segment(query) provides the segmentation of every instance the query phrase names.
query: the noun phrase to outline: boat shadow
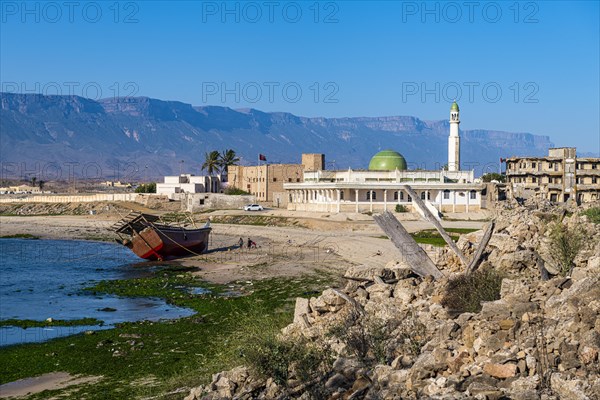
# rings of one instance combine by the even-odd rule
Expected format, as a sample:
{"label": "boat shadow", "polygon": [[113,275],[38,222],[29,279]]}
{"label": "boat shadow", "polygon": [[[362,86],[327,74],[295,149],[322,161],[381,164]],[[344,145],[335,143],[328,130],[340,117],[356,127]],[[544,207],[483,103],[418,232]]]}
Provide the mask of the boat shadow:
{"label": "boat shadow", "polygon": [[[194,272],[201,271],[201,268],[196,266],[190,266],[182,265],[175,260],[159,261],[143,261],[129,264],[130,267],[137,268],[143,268],[153,270],[158,270],[166,272]],[[181,258],[186,258],[184,257],[178,257]]]}
{"label": "boat shadow", "polygon": [[241,246],[237,245],[230,245],[232,246],[227,246],[219,247],[207,250],[204,254],[211,254],[213,253],[224,252],[239,249],[241,249]]}
{"label": "boat shadow", "polygon": [[198,272],[201,269],[197,267],[186,267],[181,265],[176,261],[200,256],[205,255],[222,252],[226,252],[234,250],[241,249],[240,245],[231,245],[229,246],[225,246],[213,248],[206,251],[201,254],[192,254],[169,257],[162,261],[154,260],[150,260],[137,262],[129,264],[130,266],[135,267],[143,267],[147,268],[160,267],[165,267],[169,269],[175,269],[179,268],[182,270],[190,271],[194,272],[189,268],[197,268]]}

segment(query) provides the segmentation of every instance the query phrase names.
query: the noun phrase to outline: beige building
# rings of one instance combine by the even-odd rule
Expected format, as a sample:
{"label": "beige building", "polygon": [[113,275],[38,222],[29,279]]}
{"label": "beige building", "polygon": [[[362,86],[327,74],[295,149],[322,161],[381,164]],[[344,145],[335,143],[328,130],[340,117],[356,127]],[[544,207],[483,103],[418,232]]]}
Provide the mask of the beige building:
{"label": "beige building", "polygon": [[325,166],[325,158],[323,154],[302,154],[302,164],[269,164],[254,166],[232,166],[228,167],[228,173],[229,187],[240,189],[250,193],[256,197],[257,201],[268,202],[272,202],[274,206],[281,207],[287,206],[287,196],[283,187],[284,183],[299,183],[303,182],[303,173],[306,171],[314,171],[323,170]]}
{"label": "beige building", "polygon": [[511,157],[506,160],[507,194],[509,198],[528,198],[535,196],[554,202],[565,202],[571,200],[576,200],[578,204],[593,201],[600,199],[600,158],[576,158],[576,148],[551,148],[547,157]]}
{"label": "beige building", "polygon": [[16,186],[0,187],[0,194],[15,194],[36,193],[41,193],[41,192],[40,188],[36,186],[24,185],[18,185]]}

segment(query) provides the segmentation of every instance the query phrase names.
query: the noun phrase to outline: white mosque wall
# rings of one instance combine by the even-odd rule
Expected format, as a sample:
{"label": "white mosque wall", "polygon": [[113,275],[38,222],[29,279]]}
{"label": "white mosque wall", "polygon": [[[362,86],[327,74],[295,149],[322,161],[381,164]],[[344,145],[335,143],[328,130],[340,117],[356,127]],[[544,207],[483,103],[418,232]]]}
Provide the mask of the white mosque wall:
{"label": "white mosque wall", "polygon": [[371,182],[393,182],[397,183],[408,182],[445,182],[468,183],[474,182],[474,171],[446,171],[442,170],[438,171],[416,170],[398,171],[380,171],[358,170],[347,169],[349,170],[331,171],[324,170],[304,173],[304,182],[346,182],[350,183]]}
{"label": "white mosque wall", "polygon": [[[325,187],[321,184],[315,184],[311,185],[305,184],[293,184],[287,188],[289,196],[288,209],[298,211],[341,212],[369,212],[394,211],[397,204],[404,205],[410,212],[414,210],[412,200],[406,191],[402,189],[402,185],[398,185],[384,189],[380,188],[369,188],[365,185],[358,187],[343,188],[336,185]],[[463,185],[459,188],[434,188],[423,185],[411,185],[419,197],[441,212],[464,212],[477,211],[483,208],[484,200],[481,185]]]}

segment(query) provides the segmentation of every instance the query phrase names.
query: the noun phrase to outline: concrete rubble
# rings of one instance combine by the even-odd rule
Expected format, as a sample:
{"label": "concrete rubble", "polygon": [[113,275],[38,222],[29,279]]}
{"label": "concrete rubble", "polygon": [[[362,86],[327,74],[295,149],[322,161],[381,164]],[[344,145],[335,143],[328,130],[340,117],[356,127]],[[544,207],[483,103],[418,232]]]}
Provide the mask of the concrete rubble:
{"label": "concrete rubble", "polygon": [[[454,314],[441,305],[447,278],[436,280],[429,276],[422,278],[412,273],[410,267],[399,261],[390,261],[386,267],[353,267],[346,271],[346,286],[338,290],[353,301],[348,301],[329,288],[318,297],[297,300],[294,321],[282,331],[281,338],[327,343],[333,354],[329,369],[310,385],[291,379],[287,385],[277,385],[273,379],[255,377],[250,368],[240,367],[214,375],[211,384],[192,389],[185,400],[247,399],[432,399],[599,400],[600,393],[600,225],[592,223],[578,212],[564,214],[563,224],[585,230],[586,245],[576,258],[572,276],[566,278],[557,274],[558,267],[548,253],[549,223],[564,211],[560,207],[537,203],[498,208],[495,215],[496,227],[480,268],[492,268],[503,275],[499,300],[484,303],[480,312]],[[373,348],[360,358],[339,335],[330,334],[337,328],[373,327],[375,321],[385,335],[379,338],[379,353]],[[432,255],[437,266],[449,278],[463,271],[465,267],[449,249],[445,248]],[[461,235],[457,245],[468,258],[473,256],[483,232]],[[550,273],[548,281],[540,278],[540,261]]]}

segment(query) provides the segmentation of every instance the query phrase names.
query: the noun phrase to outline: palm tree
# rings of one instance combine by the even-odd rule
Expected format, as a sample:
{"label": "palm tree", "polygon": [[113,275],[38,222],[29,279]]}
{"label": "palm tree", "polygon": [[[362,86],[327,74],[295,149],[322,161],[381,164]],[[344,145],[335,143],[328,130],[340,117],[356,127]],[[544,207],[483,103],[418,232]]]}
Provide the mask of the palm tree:
{"label": "palm tree", "polygon": [[36,187],[36,183],[37,179],[36,177],[31,177],[31,185],[32,187]]}
{"label": "palm tree", "polygon": [[226,172],[228,167],[231,166],[237,165],[237,163],[241,160],[237,156],[235,151],[231,149],[227,149],[221,154],[220,159],[220,164],[221,170],[222,172]]}
{"label": "palm tree", "polygon": [[216,172],[218,172],[220,168],[220,155],[218,151],[214,150],[213,151],[205,153],[205,160],[202,165],[202,169],[207,171],[208,175],[211,176]]}
{"label": "palm tree", "polygon": [[223,151],[220,157],[220,165],[222,176],[222,181],[227,183],[228,179],[228,167],[233,166],[238,164],[240,160],[237,156],[235,151],[231,149],[227,149]]}

